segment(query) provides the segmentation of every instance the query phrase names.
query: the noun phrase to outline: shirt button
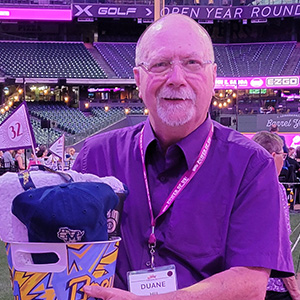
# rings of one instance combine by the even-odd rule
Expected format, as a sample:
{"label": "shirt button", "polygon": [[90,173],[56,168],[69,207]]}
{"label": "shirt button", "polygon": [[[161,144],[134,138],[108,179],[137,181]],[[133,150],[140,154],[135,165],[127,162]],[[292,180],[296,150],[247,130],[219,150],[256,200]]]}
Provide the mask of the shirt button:
{"label": "shirt button", "polygon": [[165,181],[166,183],[167,179],[165,176],[159,176],[159,178],[158,178],[160,182],[164,183]]}

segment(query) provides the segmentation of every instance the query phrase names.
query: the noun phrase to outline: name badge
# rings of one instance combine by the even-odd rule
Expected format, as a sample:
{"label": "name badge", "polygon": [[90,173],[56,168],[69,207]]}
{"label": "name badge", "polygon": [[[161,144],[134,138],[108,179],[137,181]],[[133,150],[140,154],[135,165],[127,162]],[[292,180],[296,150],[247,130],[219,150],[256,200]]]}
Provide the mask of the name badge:
{"label": "name badge", "polygon": [[175,265],[167,265],[169,266],[157,267],[152,269],[148,269],[128,272],[127,275],[129,291],[137,295],[144,296],[150,295],[161,294],[176,291],[177,289],[177,278],[176,274]]}

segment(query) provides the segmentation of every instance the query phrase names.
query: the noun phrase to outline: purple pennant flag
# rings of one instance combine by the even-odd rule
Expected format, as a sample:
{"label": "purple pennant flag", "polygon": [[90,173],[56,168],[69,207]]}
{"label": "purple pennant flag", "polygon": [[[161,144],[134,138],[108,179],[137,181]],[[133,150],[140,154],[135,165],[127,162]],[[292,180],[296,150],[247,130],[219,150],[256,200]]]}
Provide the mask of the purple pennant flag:
{"label": "purple pennant flag", "polygon": [[65,139],[65,135],[63,134],[62,136],[55,141],[49,149],[50,151],[59,157],[63,160],[64,160],[64,155]]}
{"label": "purple pennant flag", "polygon": [[12,150],[30,148],[36,148],[36,143],[29,117],[28,110],[27,106],[25,101],[20,104],[18,108],[8,117],[5,120],[0,126],[0,150]]}

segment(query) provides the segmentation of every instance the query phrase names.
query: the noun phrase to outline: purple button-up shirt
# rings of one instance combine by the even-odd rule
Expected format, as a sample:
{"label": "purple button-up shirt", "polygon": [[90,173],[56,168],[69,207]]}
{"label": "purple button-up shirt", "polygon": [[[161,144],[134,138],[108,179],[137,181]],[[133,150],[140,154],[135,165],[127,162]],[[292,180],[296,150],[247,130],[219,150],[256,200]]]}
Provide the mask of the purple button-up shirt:
{"label": "purple button-up shirt", "polygon": [[[285,187],[280,183],[279,184],[280,197],[281,201],[284,211],[285,217],[285,223],[289,234],[291,234],[291,230],[289,213],[289,209],[287,196]],[[281,278],[269,278],[267,286],[267,290],[269,291],[282,292],[286,292],[287,290]]]}
{"label": "purple button-up shirt", "polygon": [[[128,186],[129,194],[124,204],[121,227],[122,240],[120,245],[115,283],[116,287],[127,289],[126,271],[144,269],[150,258],[147,240],[150,234],[150,214],[147,200],[139,142],[142,127],[145,126],[143,145],[152,204],[155,217],[169,194],[184,172],[193,165],[208,134],[212,121],[215,127],[212,142],[207,158],[192,180],[175,200],[170,209],[157,220],[156,231],[157,244],[155,258],[156,267],[175,263],[179,288],[186,287],[212,275],[235,266],[244,266],[263,267],[273,269],[273,275],[290,275],[294,272],[287,230],[283,220],[284,216],[279,198],[278,183],[273,158],[261,147],[239,133],[208,119],[188,136],[169,148],[164,155],[148,120],[144,123],[94,136],[87,139],[75,162],[73,169],[102,176],[115,176]],[[289,272],[289,274],[279,274],[275,271]]]}

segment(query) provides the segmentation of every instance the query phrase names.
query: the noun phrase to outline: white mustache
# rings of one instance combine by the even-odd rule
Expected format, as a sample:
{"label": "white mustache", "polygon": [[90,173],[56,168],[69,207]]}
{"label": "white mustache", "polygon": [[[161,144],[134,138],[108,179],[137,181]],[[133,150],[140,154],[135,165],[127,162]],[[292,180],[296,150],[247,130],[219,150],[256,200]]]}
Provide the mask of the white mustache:
{"label": "white mustache", "polygon": [[196,96],[194,92],[194,91],[186,89],[176,90],[169,88],[164,88],[160,90],[157,96],[158,99],[164,98],[171,99],[178,99],[187,100],[191,100],[194,102],[195,102]]}

